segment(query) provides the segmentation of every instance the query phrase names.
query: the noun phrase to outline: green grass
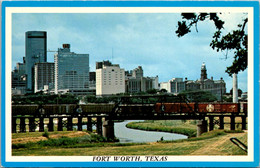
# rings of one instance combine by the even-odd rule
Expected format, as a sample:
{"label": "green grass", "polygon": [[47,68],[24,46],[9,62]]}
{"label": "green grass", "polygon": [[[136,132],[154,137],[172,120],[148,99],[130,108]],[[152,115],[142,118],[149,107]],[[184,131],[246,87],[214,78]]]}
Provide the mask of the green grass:
{"label": "green grass", "polygon": [[[118,143],[96,142],[95,143],[91,142],[83,141],[84,143],[80,142],[74,143],[72,139],[72,144],[64,144],[55,146],[41,145],[37,144],[37,147],[25,148],[12,149],[12,154],[16,156],[25,156],[29,155],[34,156],[43,156],[47,155],[56,156],[68,156],[72,155],[77,156],[84,156],[107,155],[189,155],[196,151],[209,146],[216,142],[220,141],[227,136],[230,136],[230,133],[226,133],[222,130],[216,130],[204,134],[200,137],[192,138],[183,140],[171,141],[164,141],[156,143],[128,143],[124,144]],[[224,144],[216,148],[218,149],[217,154],[220,155],[245,155],[246,153],[233,144],[228,140]],[[243,132],[238,138],[244,142],[245,142],[247,138]],[[47,139],[45,143],[50,142]]]}
{"label": "green grass", "polygon": [[[153,127],[157,131],[164,131],[181,133],[189,136],[191,138],[171,141],[162,141],[155,143],[114,143],[98,135],[92,133],[79,137],[67,138],[66,135],[72,131],[54,132],[47,132],[48,136],[55,134],[61,134],[63,137],[55,139],[49,138],[49,139],[36,142],[30,142],[23,144],[13,144],[12,155],[17,156],[68,156],[72,155],[77,156],[111,155],[193,155],[194,152],[210,155],[246,155],[246,153],[231,142],[230,142],[229,138],[235,136],[247,145],[247,134],[241,131],[217,130],[211,131],[203,134],[199,137],[193,137],[196,132],[196,122],[192,121],[147,121],[140,123],[131,123],[132,125],[141,126],[149,130]],[[13,134],[13,138],[32,137],[42,136],[46,133],[34,132],[32,133],[23,133]],[[205,146],[206,148],[210,145],[212,149],[204,150]],[[222,142],[215,147],[214,144],[217,142]]]}
{"label": "green grass", "polygon": [[168,132],[181,134],[186,135],[189,137],[195,137],[197,132],[195,123],[191,122],[179,121],[165,120],[167,121],[156,120],[158,121],[151,120],[153,121],[135,122],[131,122],[126,125],[126,127],[134,129],[144,130],[149,131],[155,131]]}
{"label": "green grass", "polygon": [[[12,137],[13,139],[20,138],[36,137],[38,137],[43,136],[44,132],[26,132],[24,133],[12,133]],[[67,136],[65,135],[71,133],[71,131],[55,131],[53,132],[48,132],[48,134],[49,136],[54,135],[62,135]],[[46,129],[45,131],[47,132]]]}
{"label": "green grass", "polygon": [[[98,147],[99,146],[105,145],[99,142],[112,142],[119,141],[116,139],[108,139],[102,136],[92,133],[91,133],[88,135],[77,137],[73,137],[73,138],[62,136],[61,138],[57,138],[53,139],[54,138],[49,138],[46,140],[41,140],[37,142],[30,142],[24,143],[12,144],[12,149],[26,148],[29,149],[47,147],[67,147],[65,148],[72,147],[90,147],[94,146],[93,143],[97,143]],[[44,132],[42,135],[42,136],[46,136]]]}

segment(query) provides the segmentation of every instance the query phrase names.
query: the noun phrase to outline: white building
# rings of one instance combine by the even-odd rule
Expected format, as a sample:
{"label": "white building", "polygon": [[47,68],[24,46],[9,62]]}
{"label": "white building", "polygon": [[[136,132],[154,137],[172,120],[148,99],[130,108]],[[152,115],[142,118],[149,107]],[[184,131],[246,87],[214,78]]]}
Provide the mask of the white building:
{"label": "white building", "polygon": [[167,90],[168,93],[178,94],[179,93],[184,90],[185,90],[185,81],[184,83],[183,78],[173,78],[167,82],[164,82],[160,83],[160,90],[163,89]]}
{"label": "white building", "polygon": [[121,68],[120,67],[118,64],[112,64],[108,65],[106,64],[102,64],[102,62],[96,64],[101,64],[101,66],[97,67],[96,72],[96,95],[98,96],[113,95],[111,94],[125,93],[125,70]]}

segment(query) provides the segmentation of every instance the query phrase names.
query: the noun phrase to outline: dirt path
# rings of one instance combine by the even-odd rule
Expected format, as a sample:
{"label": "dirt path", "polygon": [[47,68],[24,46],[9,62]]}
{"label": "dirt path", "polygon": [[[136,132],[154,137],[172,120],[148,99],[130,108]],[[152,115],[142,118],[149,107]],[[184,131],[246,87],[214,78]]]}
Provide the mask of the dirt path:
{"label": "dirt path", "polygon": [[243,136],[247,133],[236,133],[232,134],[228,134],[224,136],[219,137],[216,139],[214,138],[215,142],[214,140],[213,143],[209,145],[203,147],[191,153],[190,155],[221,155],[222,153],[222,151],[221,151],[224,147],[224,143],[228,142],[233,143],[229,140],[231,139],[229,138],[236,137],[238,138]]}

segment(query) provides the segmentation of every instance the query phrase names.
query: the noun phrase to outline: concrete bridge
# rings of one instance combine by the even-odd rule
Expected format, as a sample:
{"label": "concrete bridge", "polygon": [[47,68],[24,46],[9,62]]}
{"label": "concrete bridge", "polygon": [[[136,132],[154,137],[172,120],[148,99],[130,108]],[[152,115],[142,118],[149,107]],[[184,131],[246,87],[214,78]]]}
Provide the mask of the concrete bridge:
{"label": "concrete bridge", "polygon": [[[235,130],[237,124],[242,124],[242,129],[246,129],[247,109],[247,104],[221,103],[189,103],[182,100],[178,102],[175,97],[163,96],[154,96],[152,101],[150,96],[123,96],[117,103],[105,104],[89,104],[85,105],[69,104],[45,105],[12,105],[12,133],[29,131],[30,132],[38,131],[42,132],[46,129],[51,132],[55,130],[60,131],[66,130],[71,131],[75,125],[77,126],[77,130],[81,131],[84,125],[87,129],[87,130],[92,132],[94,127],[98,134],[108,138],[114,138],[114,121],[121,120],[198,120],[197,129],[197,134],[198,136],[209,130],[213,130],[215,125],[218,125],[218,129],[224,129],[225,125],[229,124],[230,130]],[[224,118],[229,118],[231,122],[225,123]],[[240,122],[236,122],[236,118],[241,118]]]}

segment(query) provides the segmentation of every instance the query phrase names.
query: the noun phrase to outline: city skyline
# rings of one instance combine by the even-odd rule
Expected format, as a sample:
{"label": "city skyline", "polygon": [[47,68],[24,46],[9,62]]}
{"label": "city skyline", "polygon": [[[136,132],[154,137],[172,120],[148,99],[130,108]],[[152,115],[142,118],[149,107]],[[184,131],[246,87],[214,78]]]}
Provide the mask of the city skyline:
{"label": "city skyline", "polygon": [[[193,29],[191,33],[182,38],[178,38],[175,33],[177,23],[181,18],[180,13],[154,14],[147,14],[142,14],[13,14],[12,39],[12,49],[13,53],[12,62],[12,69],[17,62],[22,62],[22,57],[25,56],[24,47],[25,31],[47,31],[47,48],[56,51],[65,43],[71,44],[71,50],[77,53],[89,54],[90,60],[90,71],[95,71],[95,62],[109,60],[127,70],[133,69],[140,65],[144,70],[144,76],[159,76],[159,82],[166,82],[175,77],[185,78],[186,77],[190,80],[196,80],[200,78],[200,67],[204,61],[207,67],[208,78],[213,77],[215,81],[223,77],[227,84],[227,93],[232,87],[232,78],[225,72],[225,68],[232,64],[232,52],[228,54],[229,60],[223,60],[224,54],[218,53],[210,48],[209,44],[215,29],[213,23],[200,23],[198,26],[198,33]],[[222,14],[222,18],[226,21],[226,26],[224,31],[228,32],[236,28],[236,25],[242,21],[241,17],[246,15],[245,14]],[[238,86],[243,92],[247,91],[247,70],[238,74]],[[54,52],[48,52],[48,62],[54,62]]]}

